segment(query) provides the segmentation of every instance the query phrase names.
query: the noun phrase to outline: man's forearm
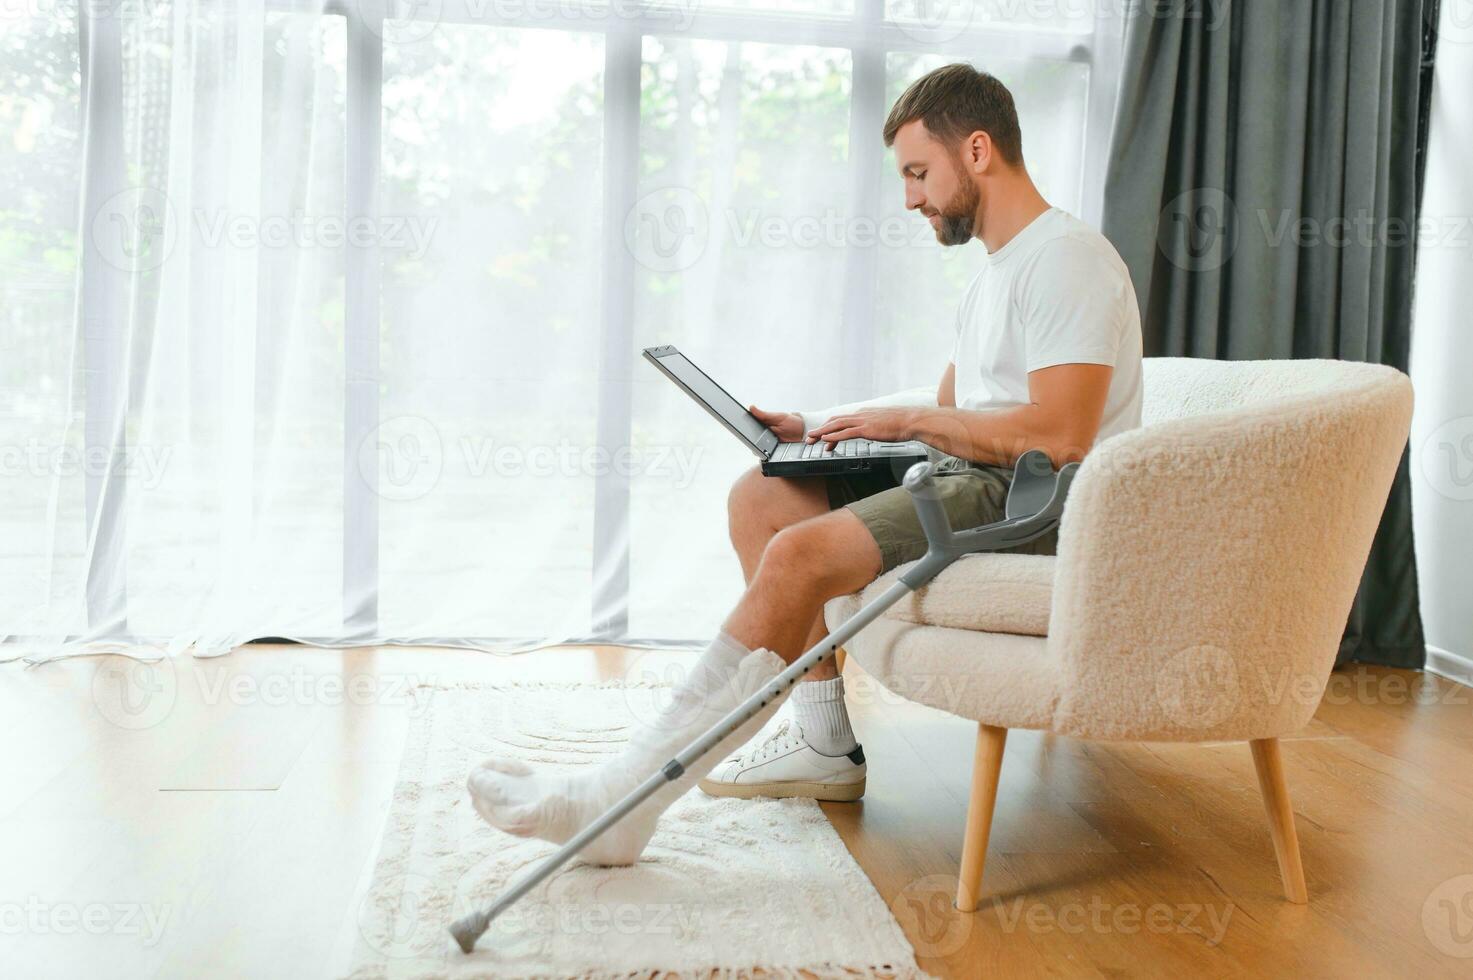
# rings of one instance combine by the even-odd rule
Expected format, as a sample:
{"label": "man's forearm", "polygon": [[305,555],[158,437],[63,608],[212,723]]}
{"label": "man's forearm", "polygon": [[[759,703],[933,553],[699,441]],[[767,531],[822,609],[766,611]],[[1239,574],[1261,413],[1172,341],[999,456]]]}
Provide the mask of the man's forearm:
{"label": "man's forearm", "polygon": [[1022,453],[1035,448],[1044,449],[1056,465],[1083,458],[1088,446],[1071,445],[1070,437],[1062,435],[1039,406],[1030,404],[1005,409],[977,410],[939,407],[914,409],[910,436],[950,455],[986,464],[1011,466]]}

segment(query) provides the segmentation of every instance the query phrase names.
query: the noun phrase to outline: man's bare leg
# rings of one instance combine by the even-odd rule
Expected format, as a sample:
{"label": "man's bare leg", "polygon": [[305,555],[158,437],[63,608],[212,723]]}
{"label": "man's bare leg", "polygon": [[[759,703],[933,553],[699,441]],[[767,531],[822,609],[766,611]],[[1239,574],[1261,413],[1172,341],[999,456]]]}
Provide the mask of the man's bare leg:
{"label": "man's bare leg", "polygon": [[[702,788],[715,795],[739,795],[752,792],[807,793],[801,783],[819,783],[823,788],[814,791],[829,799],[855,799],[864,792],[864,771],[858,741],[848,716],[844,686],[835,658],[820,662],[795,688],[788,714],[793,724],[786,727],[789,743],[785,749],[769,743],[765,737],[738,753],[733,765],[726,765],[702,783]],[[742,563],[744,575],[749,585],[768,542],[781,530],[829,512],[827,481],[821,478],[768,479],[755,467],[735,483],[729,499],[729,519],[732,541]],[[821,641],[828,631],[821,609],[814,619],[802,647],[807,650]],[[770,748],[774,759],[779,751],[787,761],[772,768],[752,763],[745,755],[766,756]]]}
{"label": "man's bare leg", "polygon": [[[763,551],[749,585],[717,639],[696,664],[689,679],[672,693],[672,704],[648,725],[638,725],[622,755],[587,772],[538,772],[516,758],[497,757],[486,760],[468,778],[468,788],[477,811],[489,823],[509,833],[563,843],[652,774],[672,756],[797,658],[824,601],[860,588],[879,573],[880,552],[868,530],[851,512],[841,510],[805,520],[776,532]],[[639,858],[653,833],[660,813],[733,750],[751,738],[784,700],[784,691],[753,717],[582,852],[586,858],[602,864],[628,864]]]}
{"label": "man's bare leg", "polygon": [[[750,585],[766,545],[779,531],[808,519],[826,514],[830,508],[824,479],[820,477],[792,478],[771,478],[763,476],[759,468],[753,467],[734,483],[728,499],[729,534],[741,566],[745,582]],[[806,681],[823,681],[839,676],[834,661],[826,660],[804,676]],[[827,634],[827,628],[821,613],[813,619],[803,650],[810,648]]]}
{"label": "man's bare leg", "polygon": [[723,630],[750,648],[766,647],[791,663],[807,649],[806,642],[815,631],[815,624],[826,601],[861,589],[880,575],[882,560],[880,550],[869,530],[851,511],[841,509],[805,520],[775,533],[766,546],[749,587],[723,625]]}
{"label": "man's bare leg", "polygon": [[[842,509],[782,529],[769,540],[742,601],[724,624],[724,631],[744,643],[756,642],[777,652],[788,663],[823,640],[822,606],[829,598],[859,589],[879,573],[882,556],[869,530],[851,511]],[[724,760],[699,783],[702,790],[717,797],[801,796],[834,801],[859,799],[865,790],[867,772],[863,753],[849,720],[842,677],[833,676],[825,680],[807,680],[792,687],[792,700],[781,724],[771,726]],[[832,668],[831,656],[819,665]]]}

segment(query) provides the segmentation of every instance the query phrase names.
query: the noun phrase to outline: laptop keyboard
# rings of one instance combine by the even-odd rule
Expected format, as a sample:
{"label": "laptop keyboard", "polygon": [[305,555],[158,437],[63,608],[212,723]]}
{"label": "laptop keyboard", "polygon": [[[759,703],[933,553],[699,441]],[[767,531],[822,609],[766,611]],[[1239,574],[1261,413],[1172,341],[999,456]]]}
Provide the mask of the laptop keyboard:
{"label": "laptop keyboard", "polygon": [[872,452],[874,444],[871,440],[856,438],[833,443],[821,440],[811,444],[805,444],[799,458],[804,459],[826,458],[835,456],[846,457],[865,455]]}

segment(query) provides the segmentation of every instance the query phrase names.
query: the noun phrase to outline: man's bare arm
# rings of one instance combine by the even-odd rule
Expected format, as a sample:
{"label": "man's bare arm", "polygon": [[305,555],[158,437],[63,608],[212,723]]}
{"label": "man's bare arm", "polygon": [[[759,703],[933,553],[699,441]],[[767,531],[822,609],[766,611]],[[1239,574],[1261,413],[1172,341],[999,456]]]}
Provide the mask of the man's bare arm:
{"label": "man's bare arm", "polygon": [[1108,365],[1084,364],[1063,364],[1031,372],[1028,377],[1030,404],[985,412],[946,408],[918,412],[912,436],[949,454],[979,462],[1011,465],[1020,454],[1032,448],[1042,448],[1057,466],[1082,459],[1095,440],[1103,414],[1113,369]]}
{"label": "man's bare arm", "polygon": [[[1011,465],[1025,450],[1043,448],[1056,466],[1081,459],[1094,443],[1102,417],[1113,369],[1108,365],[1076,363],[1053,366],[1029,373],[1029,404],[997,410],[967,410],[948,406],[867,410],[831,419],[813,434],[830,441],[859,437],[889,441],[917,439],[951,455],[983,463]],[[954,394],[954,369],[949,369],[946,380],[951,380]]]}

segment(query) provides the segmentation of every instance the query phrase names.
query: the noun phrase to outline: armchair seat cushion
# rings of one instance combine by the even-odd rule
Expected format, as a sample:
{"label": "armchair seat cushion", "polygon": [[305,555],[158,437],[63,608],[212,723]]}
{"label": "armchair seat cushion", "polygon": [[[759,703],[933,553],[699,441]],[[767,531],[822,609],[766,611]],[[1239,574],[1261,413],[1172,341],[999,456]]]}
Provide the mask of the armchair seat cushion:
{"label": "armchair seat cushion", "polygon": [[[941,572],[932,582],[896,603],[883,616],[891,620],[956,629],[1033,636],[1047,636],[1056,559],[1051,556],[1009,553],[981,553],[963,557]],[[863,590],[854,609],[875,599],[914,563],[903,564],[883,575]]]}
{"label": "armchair seat cushion", "polygon": [[[1049,729],[1052,725],[1065,680],[1060,659],[1050,651],[1047,638],[923,625],[881,617],[844,645],[849,656],[886,689],[907,700],[931,706],[957,716],[1007,728]],[[833,599],[826,605],[826,621],[832,629],[859,608],[859,596],[851,595]]]}

